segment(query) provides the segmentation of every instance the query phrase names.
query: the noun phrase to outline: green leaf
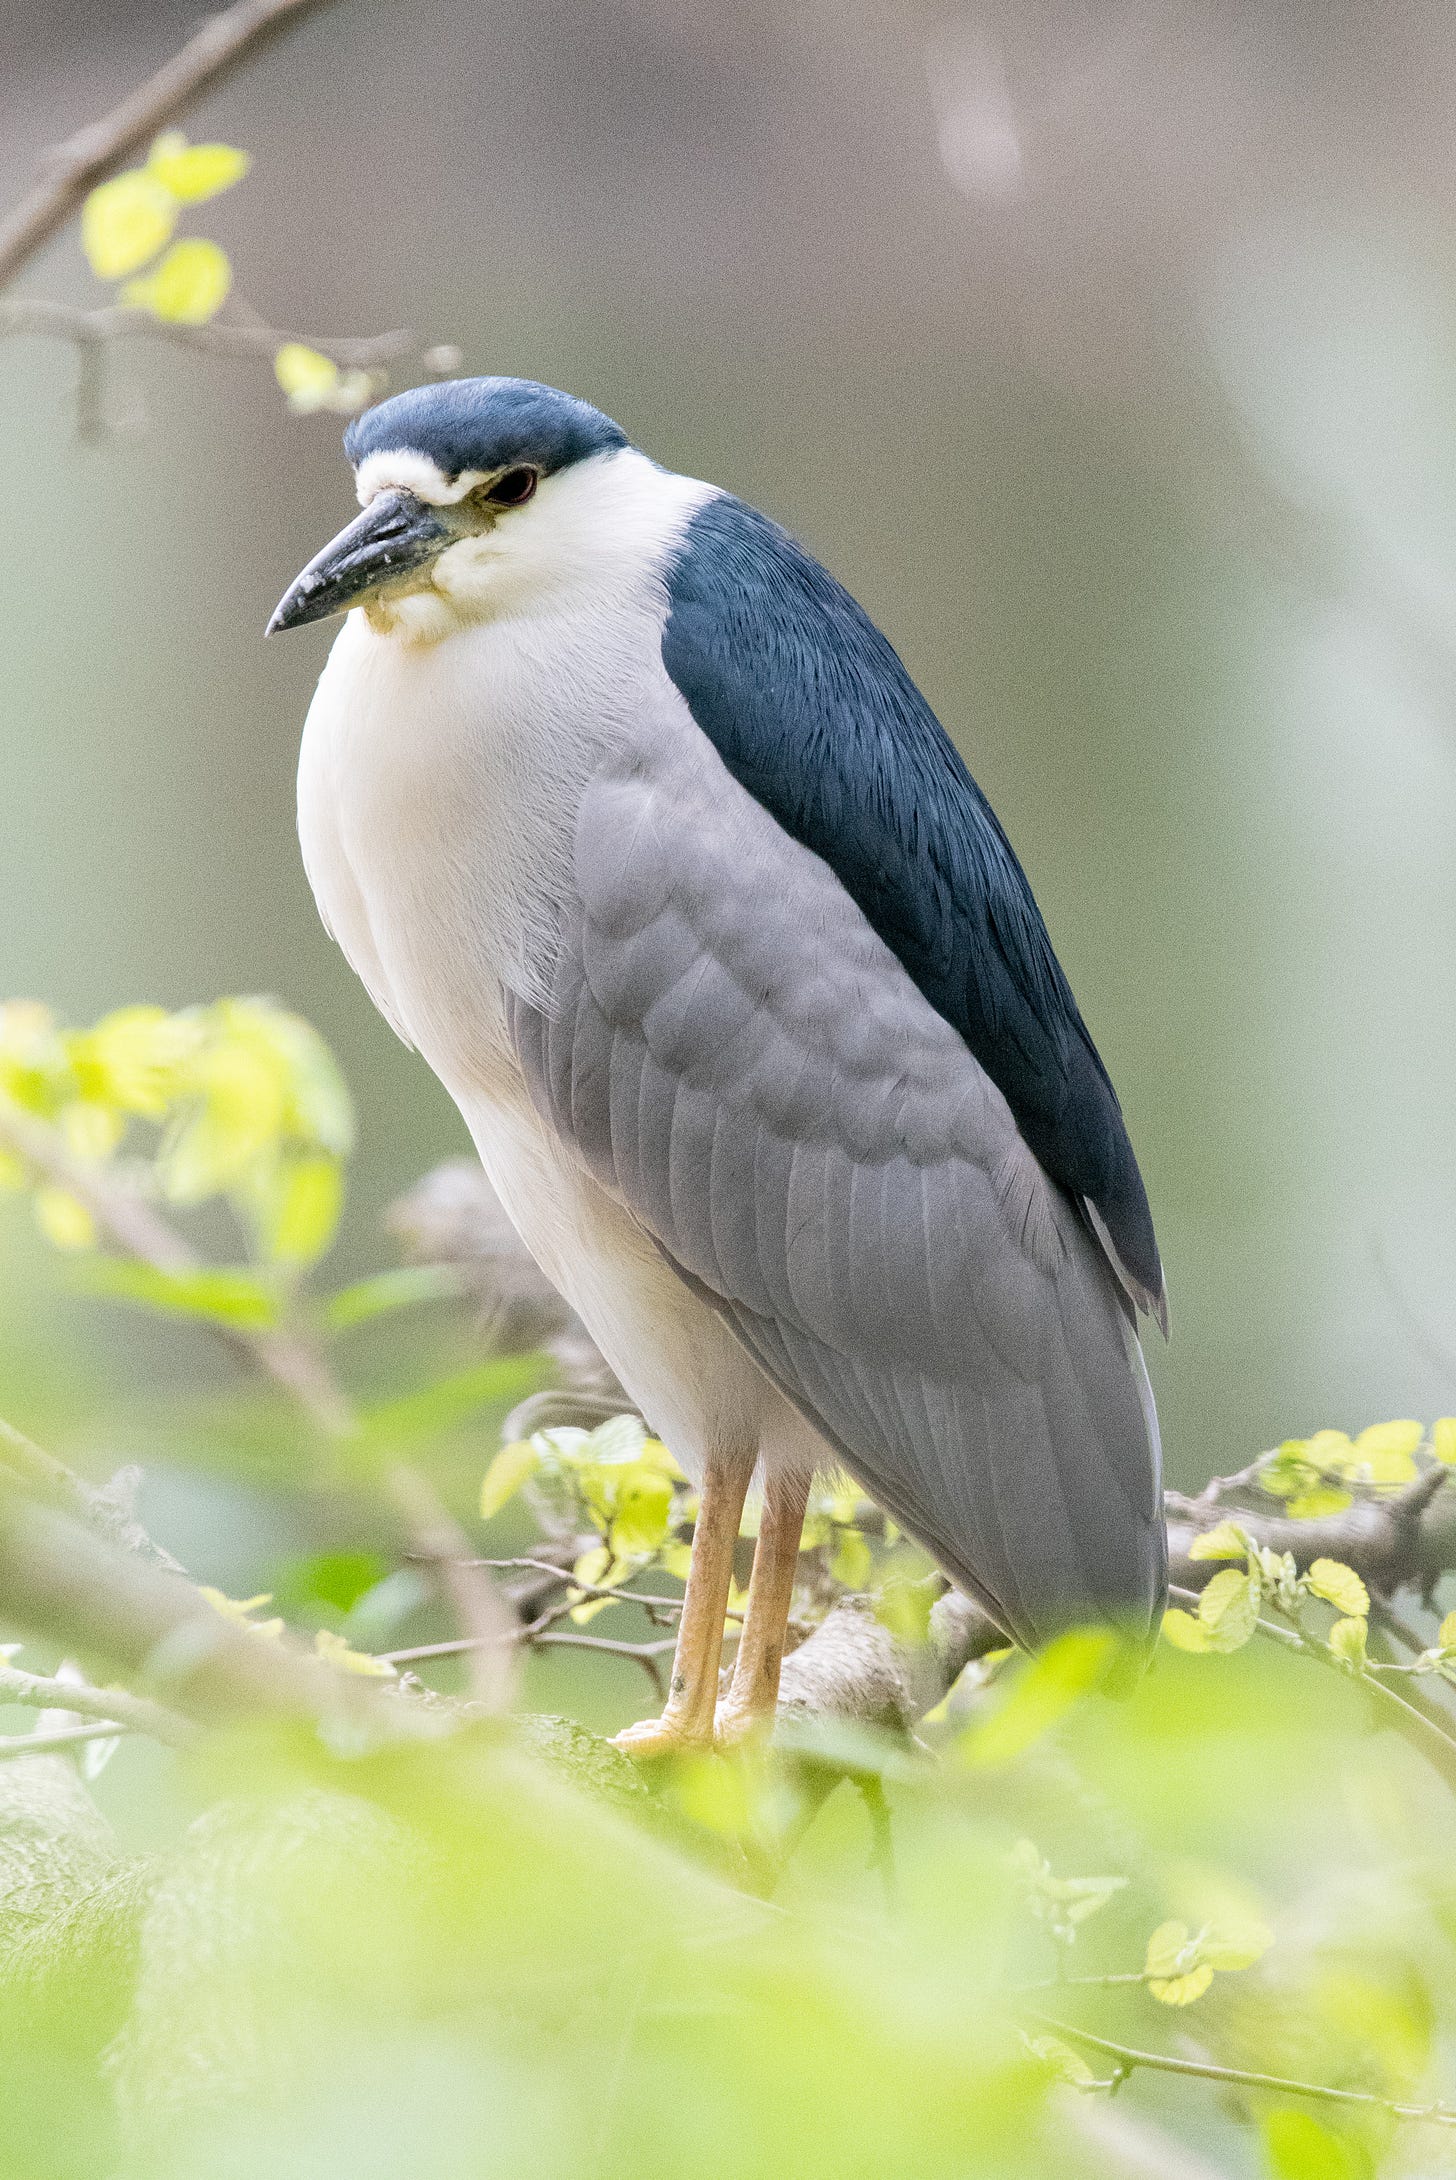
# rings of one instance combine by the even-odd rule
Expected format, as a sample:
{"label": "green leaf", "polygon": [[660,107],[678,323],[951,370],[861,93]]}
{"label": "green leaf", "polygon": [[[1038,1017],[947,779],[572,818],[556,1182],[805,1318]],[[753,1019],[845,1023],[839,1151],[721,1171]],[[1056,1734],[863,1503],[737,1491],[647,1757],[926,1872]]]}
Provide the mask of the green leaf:
{"label": "green leaf", "polygon": [[327,357],[301,343],[287,343],[279,348],[274,360],[275,376],[295,413],[307,414],[335,404],[341,384],[339,367]]}
{"label": "green leaf", "polygon": [[1291,1518],[1302,1520],[1319,1519],[1345,1511],[1353,1504],[1352,1493],[1339,1487],[1320,1485],[1289,1500],[1287,1510]]}
{"label": "green leaf", "polygon": [[1241,1559],[1247,1556],[1249,1545],[1247,1537],[1232,1521],[1224,1520],[1212,1529],[1199,1535],[1190,1546],[1188,1556],[1194,1560]]}
{"label": "green leaf", "polygon": [[1336,2133],[1304,2108],[1282,2107],[1266,2113],[1261,2125],[1268,2170],[1273,2180],[1371,2180],[1374,2168],[1364,2145]]}
{"label": "green leaf", "polygon": [[402,1397],[378,1405],[364,1416],[362,1429],[365,1443],[374,1446],[400,1446],[443,1434],[454,1429],[485,1407],[511,1405],[541,1385],[544,1361],[536,1354],[493,1359],[467,1368]]}
{"label": "green leaf", "polygon": [[168,242],[176,225],[177,198],[153,176],[141,170],[129,170],[92,189],[84,203],[81,220],[81,243],[93,271],[100,279],[116,280],[139,269]]}
{"label": "green leaf", "polygon": [[1096,2085],[1097,2077],[1086,2059],[1061,2040],[1052,2036],[1029,2036],[1021,2032],[1027,2049],[1050,2069],[1054,2078],[1071,2086],[1084,2089]]}
{"label": "green leaf", "polygon": [[315,1650],[320,1659],[340,1670],[353,1675],[390,1679],[397,1677],[397,1668],[388,1661],[354,1649],[343,1636],[332,1630],[321,1628],[315,1631]]}
{"label": "green leaf", "polygon": [[1260,1603],[1260,1586],[1250,1575],[1228,1567],[1215,1576],[1200,1595],[1198,1618],[1207,1636],[1209,1649],[1221,1654],[1228,1654],[1242,1647],[1250,1638],[1257,1623]]}
{"label": "green leaf", "polygon": [[1365,1585],[1356,1572],[1343,1563],[1329,1558],[1319,1558],[1310,1565],[1304,1578],[1305,1586],[1310,1593],[1334,1605],[1343,1614],[1363,1619],[1369,1613],[1369,1596]]}
{"label": "green leaf", "polygon": [[672,1485],[669,1479],[644,1464],[634,1464],[619,1486],[610,1534],[614,1551],[620,1555],[651,1554],[664,1542],[669,1528],[672,1499]]}
{"label": "green leaf", "polygon": [[1212,1647],[1207,1630],[1200,1619],[1179,1607],[1170,1607],[1165,1610],[1161,1626],[1161,1635],[1175,1647],[1190,1653],[1207,1654]]}
{"label": "green leaf", "polygon": [[218,244],[203,238],[188,238],[173,244],[153,270],[142,277],[126,282],[119,299],[129,307],[145,310],[164,322],[201,325],[213,318],[227,298],[232,284],[232,268],[226,253]]}
{"label": "green leaf", "polygon": [[1393,1487],[1413,1480],[1418,1472],[1413,1458],[1424,1437],[1424,1425],[1413,1419],[1401,1419],[1369,1426],[1355,1439],[1354,1452],[1358,1466],[1376,1486]]}
{"label": "green leaf", "polygon": [[1246,1969],[1256,1964],[1274,1943],[1273,1933],[1259,1921],[1250,1920],[1226,1925],[1214,1925],[1203,1932],[1198,1945],[1198,1957],[1218,1972],[1234,1972]]}
{"label": "green leaf", "polygon": [[180,203],[193,203],[206,200],[230,188],[245,176],[251,163],[249,153],[221,143],[189,144],[181,131],[171,129],[156,137],[148,157],[145,173]]}
{"label": "green leaf", "polygon": [[240,1329],[263,1329],[278,1323],[277,1297],[264,1281],[248,1270],[210,1267],[182,1273],[171,1273],[131,1260],[100,1258],[77,1270],[81,1283],[88,1291],[169,1314],[194,1318]]}
{"label": "green leaf", "polygon": [[285,1603],[290,1607],[326,1605],[342,1613],[350,1613],[361,1598],[377,1587],[389,1572],[388,1564],[379,1553],[358,1550],[322,1553],[293,1564],[287,1572]]}
{"label": "green leaf", "polygon": [[1107,1628],[1070,1629],[1008,1679],[1006,1695],[991,1715],[974,1723],[961,1740],[961,1752],[967,1763],[980,1768],[1010,1763],[1038,1740],[1081,1698],[1102,1682],[1118,1651],[1117,1637]]}
{"label": "green leaf", "polygon": [[1149,1993],[1161,2003],[1176,2007],[1192,2004],[1208,1989],[1213,1977],[1213,1965],[1203,1957],[1202,1935],[1192,1937],[1183,1921],[1169,1920],[1158,1926],[1148,1939],[1144,1968]]}
{"label": "green leaf", "polygon": [[54,1247],[66,1252],[79,1252],[95,1247],[97,1232],[92,1212],[78,1198],[65,1189],[52,1185],[44,1185],[37,1188],[32,1199],[33,1214],[41,1231]]}
{"label": "green leaf", "polygon": [[478,1512],[483,1520],[488,1520],[502,1508],[539,1467],[539,1456],[531,1442],[517,1440],[503,1447],[489,1465],[481,1486]]}
{"label": "green leaf", "polygon": [[453,1266],[413,1265],[394,1268],[362,1279],[334,1292],[322,1306],[322,1319],[331,1332],[347,1331],[397,1309],[438,1300],[458,1298],[462,1291],[461,1273]]}
{"label": "green leaf", "polygon": [[325,1152],[287,1158],[281,1162],[265,1192],[257,1220],[259,1245],[270,1261],[302,1268],[316,1261],[329,1248],[337,1228],[343,1201],[343,1176],[339,1160]]}
{"label": "green leaf", "polygon": [[868,1541],[858,1529],[844,1528],[836,1531],[833,1551],[830,1560],[830,1573],[850,1591],[862,1592],[868,1588],[872,1573],[872,1555]]}
{"label": "green leaf", "polygon": [[1339,1619],[1329,1631],[1328,1644],[1331,1651],[1345,1663],[1357,1669],[1363,1668],[1366,1659],[1368,1624],[1364,1616],[1350,1616]]}

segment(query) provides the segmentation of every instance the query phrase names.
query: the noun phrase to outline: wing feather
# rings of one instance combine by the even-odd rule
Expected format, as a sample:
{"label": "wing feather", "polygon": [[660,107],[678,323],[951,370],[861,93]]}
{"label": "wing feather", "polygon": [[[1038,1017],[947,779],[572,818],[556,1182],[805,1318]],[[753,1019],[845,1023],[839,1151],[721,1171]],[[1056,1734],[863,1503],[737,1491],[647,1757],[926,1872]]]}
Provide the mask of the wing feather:
{"label": "wing feather", "polygon": [[730,1325],[761,1366],[872,1494],[1023,1642],[1092,1611],[1149,1623],[1164,1583],[1156,1427],[1116,1278],[1073,1203],[1036,1164],[1003,1095],[873,929],[825,861],[792,839],[732,778],[689,718],[675,716],[587,790],[575,844],[579,904],[563,933],[549,1003],[513,1002],[516,1045],[541,1113]]}

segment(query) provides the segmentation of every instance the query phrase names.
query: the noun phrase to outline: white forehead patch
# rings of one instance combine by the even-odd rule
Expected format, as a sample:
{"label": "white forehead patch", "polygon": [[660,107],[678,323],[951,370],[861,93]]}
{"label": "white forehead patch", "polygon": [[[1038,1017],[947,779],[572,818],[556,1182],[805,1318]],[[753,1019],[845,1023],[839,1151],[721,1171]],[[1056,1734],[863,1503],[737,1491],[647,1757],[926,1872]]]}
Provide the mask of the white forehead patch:
{"label": "white forehead patch", "polygon": [[487,473],[468,469],[451,481],[431,458],[415,449],[379,449],[367,456],[356,472],[356,493],[362,507],[385,490],[404,489],[432,505],[455,504],[486,480]]}

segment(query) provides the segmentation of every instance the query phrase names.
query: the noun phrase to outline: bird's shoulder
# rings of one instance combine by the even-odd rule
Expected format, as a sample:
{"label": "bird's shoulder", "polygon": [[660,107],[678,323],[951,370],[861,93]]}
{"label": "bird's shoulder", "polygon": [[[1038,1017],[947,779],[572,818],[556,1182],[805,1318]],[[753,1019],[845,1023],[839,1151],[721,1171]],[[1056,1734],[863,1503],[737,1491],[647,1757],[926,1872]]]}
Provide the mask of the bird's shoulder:
{"label": "bird's shoulder", "polygon": [[821,857],[935,1010],[957,1031],[1005,1098],[1024,1137],[1048,1174],[1089,1209],[1139,1301],[1161,1308],[1162,1275],[1148,1203],[1115,1093],[1057,959],[1027,879],[994,812],[892,646],[848,592],[777,524],[728,494],[710,498],[691,516],[667,571],[668,609],[661,648],[667,673],[730,773],[791,837]]}

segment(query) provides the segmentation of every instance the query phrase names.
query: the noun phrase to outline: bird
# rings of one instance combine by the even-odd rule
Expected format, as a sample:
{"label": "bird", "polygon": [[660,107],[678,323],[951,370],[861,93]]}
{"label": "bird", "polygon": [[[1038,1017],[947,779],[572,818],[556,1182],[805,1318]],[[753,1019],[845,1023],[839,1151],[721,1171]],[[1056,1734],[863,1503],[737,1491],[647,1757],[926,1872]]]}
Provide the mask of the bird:
{"label": "bird", "polygon": [[[1032,1650],[1080,1623],[1107,1624],[1146,1653],[1167,1592],[1158,1423],[1138,1334],[1141,1315],[1167,1326],[1166,1284],[1146,1193],[1119,1103],[1005,831],[895,649],[852,597],[783,527],[726,491],[660,465],[590,403],[530,380],[475,376],[398,392],[350,420],[344,442],[362,511],[306,565],[274,611],[268,634],[344,615],[307,713],[299,760],[297,825],[321,918],[387,1020],[453,1097],[510,1220],[700,1493],[666,1705],[617,1738],[634,1758],[722,1745],[771,1729],[808,1496],[815,1476],[847,1473],[1016,1644]],[[719,1688],[734,1548],[755,1477],[763,1503],[732,1678]]]}

